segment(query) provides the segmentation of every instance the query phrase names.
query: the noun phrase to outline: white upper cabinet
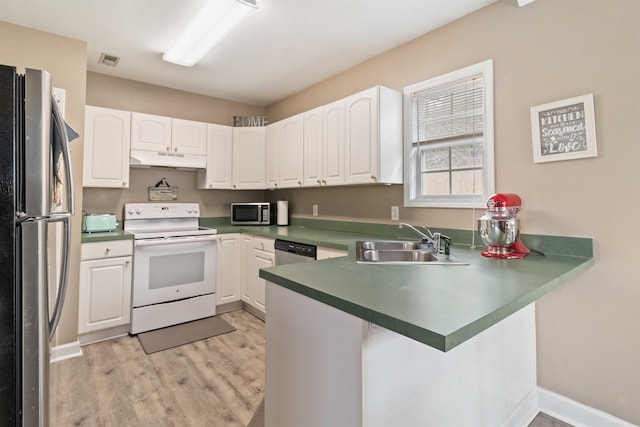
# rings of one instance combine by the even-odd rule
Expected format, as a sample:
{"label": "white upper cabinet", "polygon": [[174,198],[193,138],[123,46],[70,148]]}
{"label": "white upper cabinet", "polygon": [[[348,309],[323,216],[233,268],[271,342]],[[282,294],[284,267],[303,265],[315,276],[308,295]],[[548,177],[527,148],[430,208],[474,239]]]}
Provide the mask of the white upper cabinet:
{"label": "white upper cabinet", "polygon": [[348,97],[344,99],[345,117],[345,184],[370,183],[402,183],[402,93],[378,86]]}
{"label": "white upper cabinet", "polygon": [[207,124],[205,123],[148,114],[132,112],[131,149],[159,152],[170,152],[178,154],[206,155],[207,143]]}
{"label": "white upper cabinet", "polygon": [[233,127],[233,134],[232,175],[232,189],[265,189],[266,185],[265,180],[265,163],[266,148],[265,127]]}
{"label": "white upper cabinet", "polygon": [[344,100],[339,100],[334,102],[304,113],[304,160],[305,186],[320,186],[344,184],[345,155],[344,150]]}
{"label": "white upper cabinet", "polygon": [[304,137],[303,130],[303,113],[296,115],[275,123],[268,125],[266,131],[266,184],[269,189],[276,188],[301,187],[303,183],[303,141]]}
{"label": "white upper cabinet", "polygon": [[266,187],[268,189],[274,189],[278,187],[279,183],[279,159],[278,155],[279,137],[279,125],[275,123],[266,126],[266,155],[265,159]]}
{"label": "white upper cabinet", "polygon": [[197,174],[198,189],[232,189],[232,152],[233,136],[232,127],[228,126],[213,124],[207,124],[207,161],[205,170],[199,170]]}
{"label": "white upper cabinet", "polygon": [[85,112],[83,187],[98,187],[129,188],[129,159],[131,124],[131,113],[127,111],[116,110],[86,105]]}
{"label": "white upper cabinet", "polygon": [[290,117],[277,123],[279,127],[278,150],[278,166],[279,188],[296,187],[300,187],[303,183],[303,168],[304,160],[303,155],[304,149],[303,138],[304,140],[303,123],[303,113]]}
{"label": "white upper cabinet", "polygon": [[172,151],[171,142],[172,135],[171,126],[172,119],[167,117],[134,112],[131,115],[131,148],[137,150],[142,150],[158,152],[167,152]]}
{"label": "white upper cabinet", "polygon": [[339,100],[329,104],[325,105],[323,109],[323,154],[322,185],[337,185],[344,184],[345,180],[345,130],[344,125],[345,119],[344,100]]}
{"label": "white upper cabinet", "polygon": [[173,118],[171,123],[172,137],[172,151],[176,153],[199,155],[207,155],[207,123],[178,119]]}
{"label": "white upper cabinet", "polygon": [[303,150],[304,164],[303,168],[304,172],[304,180],[303,182],[305,186],[315,186],[322,185],[323,173],[322,174],[323,162],[323,107],[319,107],[303,113],[304,146]]}

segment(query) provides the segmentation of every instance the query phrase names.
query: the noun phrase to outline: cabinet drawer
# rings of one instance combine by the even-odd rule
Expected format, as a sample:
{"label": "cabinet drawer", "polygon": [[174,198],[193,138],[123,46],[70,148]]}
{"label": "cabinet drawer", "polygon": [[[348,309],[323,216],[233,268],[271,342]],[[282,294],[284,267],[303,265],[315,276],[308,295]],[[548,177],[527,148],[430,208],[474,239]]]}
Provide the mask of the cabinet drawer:
{"label": "cabinet drawer", "polygon": [[111,241],[84,243],[81,246],[81,260],[88,260],[92,259],[128,256],[133,254],[133,240],[111,240]]}
{"label": "cabinet drawer", "polygon": [[259,249],[270,253],[274,253],[274,239],[264,237],[256,236],[254,234],[253,241],[253,246],[255,249]]}

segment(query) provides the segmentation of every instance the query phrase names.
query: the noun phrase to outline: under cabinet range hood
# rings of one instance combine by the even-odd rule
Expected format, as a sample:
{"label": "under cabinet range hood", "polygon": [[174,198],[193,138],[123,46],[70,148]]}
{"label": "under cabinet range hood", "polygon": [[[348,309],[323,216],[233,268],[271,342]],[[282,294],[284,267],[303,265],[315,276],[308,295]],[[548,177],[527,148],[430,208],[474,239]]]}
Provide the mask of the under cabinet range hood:
{"label": "under cabinet range hood", "polygon": [[168,167],[184,169],[202,169],[206,168],[206,156],[200,155],[174,153],[170,152],[158,152],[132,149],[130,152],[130,167],[149,167],[153,166]]}

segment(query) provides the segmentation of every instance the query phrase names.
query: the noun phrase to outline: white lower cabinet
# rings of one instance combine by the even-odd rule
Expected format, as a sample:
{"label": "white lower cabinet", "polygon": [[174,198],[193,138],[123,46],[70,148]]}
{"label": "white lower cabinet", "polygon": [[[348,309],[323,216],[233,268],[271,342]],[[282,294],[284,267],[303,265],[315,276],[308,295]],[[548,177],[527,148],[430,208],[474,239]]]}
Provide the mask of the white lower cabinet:
{"label": "white lower cabinet", "polygon": [[216,301],[217,305],[240,301],[240,273],[242,270],[241,245],[241,233],[220,234],[217,239]]}
{"label": "white lower cabinet", "polygon": [[112,328],[129,324],[131,309],[132,260],[133,248],[132,239],[81,244],[81,252],[78,320],[78,333],[83,334]]}
{"label": "white lower cabinet", "polygon": [[[243,233],[237,237],[238,254],[235,259],[236,267],[229,267],[233,262],[222,265],[220,255],[219,256],[218,271],[224,270],[225,277],[231,277],[231,270],[235,268],[235,284],[238,294],[237,299],[220,300],[220,293],[231,296],[232,290],[218,290],[219,294],[218,304],[240,300],[259,313],[264,314],[266,309],[265,298],[265,280],[259,277],[259,269],[275,266],[274,239]],[[219,254],[228,250],[231,254],[232,248],[228,247],[219,250]]]}
{"label": "white lower cabinet", "polygon": [[253,293],[254,284],[253,275],[254,271],[253,266],[253,236],[249,234],[242,234],[240,243],[241,247],[241,266],[242,264],[239,280],[240,278],[240,296],[242,301],[251,304],[253,299],[254,291]]}
{"label": "white lower cabinet", "polygon": [[252,294],[248,304],[265,314],[266,310],[265,280],[259,277],[259,270],[262,268],[267,268],[275,265],[274,243],[274,239],[267,238],[259,236],[253,236],[253,250],[251,271],[253,272],[252,277],[253,285],[251,288]]}
{"label": "white lower cabinet", "polygon": [[254,288],[253,305],[259,310],[266,313],[266,301],[265,280],[259,277],[259,270],[262,268],[266,268],[274,266],[274,254],[258,249],[254,249],[254,260],[253,264],[254,272]]}

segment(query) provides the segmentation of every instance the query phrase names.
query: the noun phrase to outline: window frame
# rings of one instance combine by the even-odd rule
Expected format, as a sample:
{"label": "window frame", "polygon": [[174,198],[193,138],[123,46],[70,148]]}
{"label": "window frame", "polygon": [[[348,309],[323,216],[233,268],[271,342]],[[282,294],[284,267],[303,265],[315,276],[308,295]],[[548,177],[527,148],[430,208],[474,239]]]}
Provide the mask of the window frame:
{"label": "window frame", "polygon": [[[404,87],[403,91],[404,121],[404,207],[466,208],[485,208],[487,198],[495,192],[494,134],[493,60],[487,60],[421,82]],[[412,104],[411,95],[413,93],[427,90],[450,84],[463,79],[472,77],[481,73],[483,77],[484,105],[483,120],[483,160],[482,165],[483,187],[483,194],[475,195],[434,195],[423,197],[415,197],[420,189],[420,183],[421,177],[417,167],[420,154],[420,147],[414,147],[413,142]]]}

